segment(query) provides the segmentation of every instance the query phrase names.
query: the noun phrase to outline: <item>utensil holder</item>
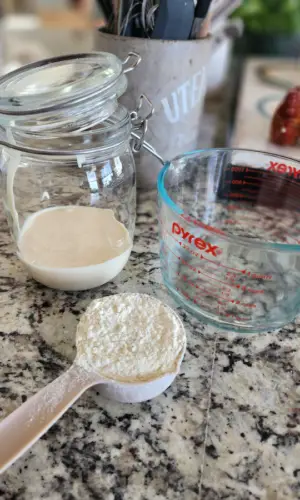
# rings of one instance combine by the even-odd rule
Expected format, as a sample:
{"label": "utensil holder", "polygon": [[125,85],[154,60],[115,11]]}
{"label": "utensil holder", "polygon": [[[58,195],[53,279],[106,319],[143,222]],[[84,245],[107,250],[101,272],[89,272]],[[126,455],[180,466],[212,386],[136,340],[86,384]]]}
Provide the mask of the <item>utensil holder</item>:
{"label": "utensil holder", "polygon": [[[128,37],[123,37],[98,31],[95,40],[95,50],[110,52],[115,54],[122,59],[127,56],[129,52],[136,52],[142,57],[142,61],[133,74],[128,73],[128,90],[121,100],[128,109],[134,109],[138,97],[143,93],[150,99],[153,104],[155,112],[149,123],[146,138],[164,159],[169,159],[185,151],[189,151],[198,147],[203,104],[206,91],[206,68],[210,59],[213,43],[213,38],[209,37],[200,40],[174,41],[156,40]],[[155,187],[158,173],[162,165],[150,155],[142,151],[136,158],[138,188],[150,189]]]}

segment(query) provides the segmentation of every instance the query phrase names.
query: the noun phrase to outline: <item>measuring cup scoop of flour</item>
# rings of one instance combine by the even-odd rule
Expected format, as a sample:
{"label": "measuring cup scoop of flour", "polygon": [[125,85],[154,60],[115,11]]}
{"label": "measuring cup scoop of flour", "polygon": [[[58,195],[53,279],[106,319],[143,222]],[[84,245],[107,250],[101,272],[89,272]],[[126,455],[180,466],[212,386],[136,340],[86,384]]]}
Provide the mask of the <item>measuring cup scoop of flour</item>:
{"label": "measuring cup scoop of flour", "polygon": [[77,329],[76,337],[77,355],[73,364],[66,372],[29,399],[0,423],[0,472],[4,471],[39,439],[87,389],[93,386],[104,396],[120,402],[134,403],[149,400],[159,395],[170,386],[179,371],[186,347],[186,336],[181,320],[173,310],[155,298],[145,294],[125,293],[94,300],[80,319]]}

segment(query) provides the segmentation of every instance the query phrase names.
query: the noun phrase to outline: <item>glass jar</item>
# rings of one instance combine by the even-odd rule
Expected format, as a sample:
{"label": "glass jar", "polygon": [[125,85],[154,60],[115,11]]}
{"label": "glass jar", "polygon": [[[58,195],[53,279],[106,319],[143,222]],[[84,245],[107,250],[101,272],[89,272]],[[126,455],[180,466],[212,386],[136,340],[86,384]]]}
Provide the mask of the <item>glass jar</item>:
{"label": "glass jar", "polygon": [[58,57],[31,64],[0,78],[0,127],[2,192],[5,212],[17,249],[18,256],[24,263],[32,277],[45,285],[64,290],[81,290],[98,286],[114,278],[125,265],[130,255],[135,224],[136,202],[135,167],[130,139],[132,131],[144,125],[137,112],[131,113],[118,103],[118,97],[126,91],[127,81],[125,73],[133,69],[140,61],[139,55],[131,53],[123,63],[113,55],[105,52]]}

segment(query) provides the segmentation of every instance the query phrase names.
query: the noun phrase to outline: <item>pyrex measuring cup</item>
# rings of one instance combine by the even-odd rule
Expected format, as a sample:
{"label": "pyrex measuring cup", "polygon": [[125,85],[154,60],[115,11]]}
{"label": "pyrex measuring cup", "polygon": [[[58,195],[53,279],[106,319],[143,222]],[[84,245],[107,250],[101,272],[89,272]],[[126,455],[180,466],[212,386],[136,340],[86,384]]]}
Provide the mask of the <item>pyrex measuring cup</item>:
{"label": "pyrex measuring cup", "polygon": [[171,293],[180,304],[198,318],[214,324],[219,327],[240,332],[258,332],[279,328],[294,318],[300,309],[300,162],[291,159],[257,151],[222,149],[213,149],[191,152],[166,163],[159,176],[158,181],[162,273],[166,285]]}

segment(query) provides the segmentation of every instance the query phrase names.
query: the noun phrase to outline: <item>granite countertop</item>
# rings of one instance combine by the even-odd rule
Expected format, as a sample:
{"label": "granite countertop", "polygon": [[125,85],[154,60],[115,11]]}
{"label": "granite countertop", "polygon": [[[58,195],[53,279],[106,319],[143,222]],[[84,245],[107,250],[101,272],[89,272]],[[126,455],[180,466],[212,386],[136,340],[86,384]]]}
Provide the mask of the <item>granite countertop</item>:
{"label": "granite countertop", "polygon": [[[300,499],[300,319],[277,333],[253,336],[222,335],[209,326],[205,326],[179,309],[187,331],[188,345],[181,372],[169,390],[153,401],[140,404],[121,404],[104,399],[93,389],[86,392],[58,422],[22,457],[0,478],[0,496],[2,500],[73,499],[134,500],[214,500],[226,498],[233,500],[279,500]],[[176,308],[162,283],[159,262],[155,194],[147,193],[139,198],[135,244],[130,260],[124,271],[113,282],[93,291],[78,293],[64,293],[45,288],[30,280],[15,257],[3,214],[1,214],[0,254],[1,270],[0,283],[1,293],[0,418],[5,417],[30,396],[63,372],[74,358],[76,323],[92,298],[125,291],[150,293]]]}

